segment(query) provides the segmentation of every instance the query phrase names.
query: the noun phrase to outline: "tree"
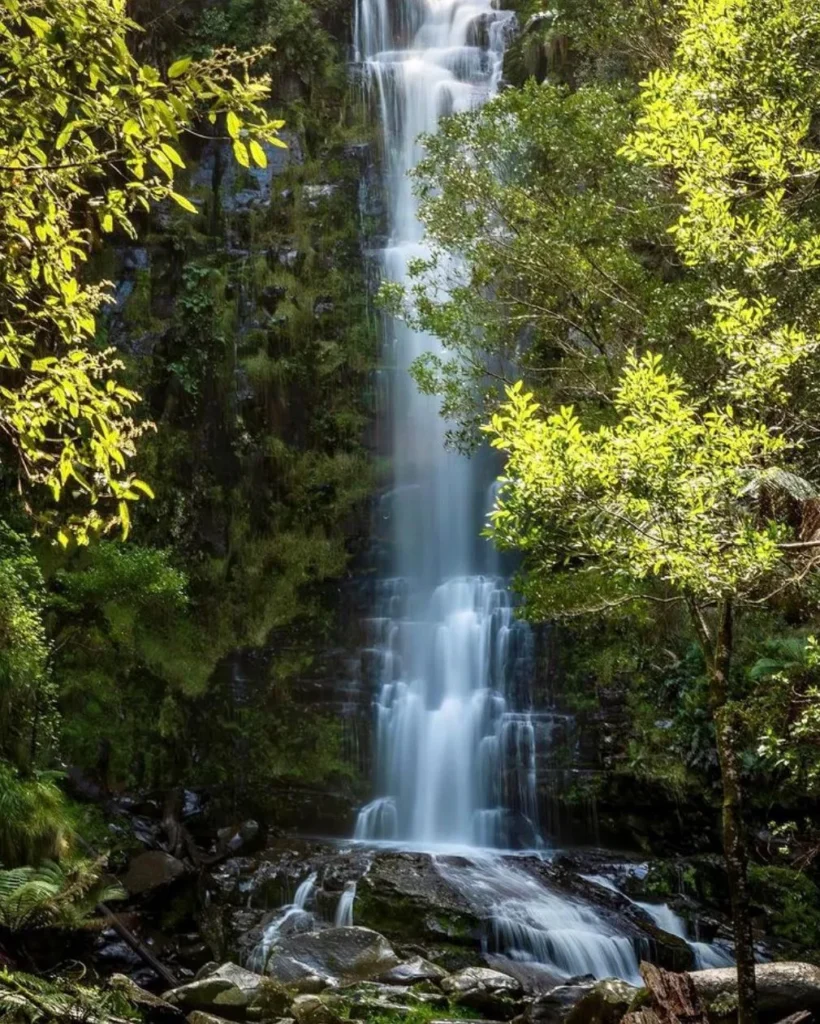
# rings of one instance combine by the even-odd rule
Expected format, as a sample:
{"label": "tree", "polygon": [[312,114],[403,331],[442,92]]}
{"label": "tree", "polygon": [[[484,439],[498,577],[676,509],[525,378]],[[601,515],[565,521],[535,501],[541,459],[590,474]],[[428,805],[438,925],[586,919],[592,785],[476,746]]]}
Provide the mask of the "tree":
{"label": "tree", "polygon": [[[802,479],[814,381],[810,357],[817,351],[819,241],[816,190],[820,164],[812,120],[820,87],[817,49],[820,15],[809,0],[687,0],[683,7],[684,25],[671,65],[652,74],[643,87],[641,120],[622,152],[629,159],[660,170],[658,190],[674,190],[683,208],[671,230],[682,262],[709,288],[701,317],[687,327],[695,357],[670,368],[671,355],[632,352],[612,391],[612,406],[602,426],[597,411],[562,407],[542,417],[533,396],[517,385],[489,427],[494,445],[507,453],[506,477],[492,525],[499,541],[526,554],[525,592],[536,615],[562,603],[560,579],[594,574],[605,593],[599,609],[630,601],[681,602],[687,609],[706,662],[723,787],[723,835],[733,909],[741,1024],[756,1020],[754,956],[748,906],[738,740],[741,719],[730,676],[735,618],[743,606],[765,604],[772,595],[796,584],[814,569],[815,536],[801,534],[800,499],[815,492]],[[797,516],[770,497],[785,485],[797,494]]]}
{"label": "tree", "polygon": [[611,388],[631,347],[649,344],[685,360],[689,355],[687,327],[703,308],[704,284],[695,274],[684,274],[668,230],[680,210],[678,198],[670,189],[659,192],[653,171],[619,156],[638,115],[637,89],[630,85],[587,84],[576,91],[531,81],[521,90],[509,89],[483,108],[446,119],[439,134],[426,140],[427,153],[415,180],[431,255],[412,264],[413,282],[405,295],[391,285],[383,294],[394,312],[443,340],[445,355],[425,355],[413,368],[422,390],[443,396],[443,413],[454,423],[452,438],[467,448],[480,435],[479,426],[518,374],[538,393],[558,402],[580,401],[607,409]]}
{"label": "tree", "polygon": [[197,61],[185,56],[172,64],[165,75],[133,58],[125,39],[140,28],[125,15],[125,0],[7,0],[0,18],[0,292],[0,431],[20,488],[42,526],[59,520],[54,508],[40,508],[40,493],[61,504],[59,539],[87,543],[91,535],[119,525],[127,535],[130,503],[151,492],[129,467],[139,436],[149,426],[133,416],[139,396],[116,382],[119,360],[95,341],[97,315],[111,293],[108,283],[91,283],[81,274],[92,247],[117,230],[134,237],[136,214],[169,199],[195,214],[197,208],[176,190],[175,178],[184,165],[181,142],[204,118],[230,139],[236,159],[243,165],[267,163],[264,145],[283,145],[276,135],[282,123],[269,118],[263,106],[269,90],[267,77],[250,74],[261,49],[243,55],[222,48]]}

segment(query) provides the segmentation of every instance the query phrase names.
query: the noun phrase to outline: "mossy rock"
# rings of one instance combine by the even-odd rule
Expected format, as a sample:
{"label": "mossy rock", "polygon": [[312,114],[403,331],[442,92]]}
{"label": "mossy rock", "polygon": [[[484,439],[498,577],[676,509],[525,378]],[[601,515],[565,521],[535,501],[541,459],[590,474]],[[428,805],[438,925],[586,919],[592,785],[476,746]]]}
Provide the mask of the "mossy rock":
{"label": "mossy rock", "polygon": [[357,922],[381,932],[396,941],[480,947],[484,924],[464,898],[443,880],[428,854],[381,854],[358,886],[356,906]]}

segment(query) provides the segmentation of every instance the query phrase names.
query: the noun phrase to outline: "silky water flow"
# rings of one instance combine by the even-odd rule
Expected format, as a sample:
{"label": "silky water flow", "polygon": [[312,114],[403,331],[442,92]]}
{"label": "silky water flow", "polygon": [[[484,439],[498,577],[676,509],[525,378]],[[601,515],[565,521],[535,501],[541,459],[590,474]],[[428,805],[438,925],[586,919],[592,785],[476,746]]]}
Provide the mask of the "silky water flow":
{"label": "silky water flow", "polygon": [[[588,905],[551,892],[496,851],[509,845],[512,830],[539,845],[536,791],[536,717],[529,708],[513,706],[522,680],[531,674],[533,640],[528,626],[516,619],[505,580],[497,574],[497,559],[490,545],[478,539],[487,511],[487,460],[469,459],[445,447],[445,425],[434,399],[419,392],[408,371],[413,360],[427,352],[443,354],[438,340],[394,320],[386,325],[384,365],[390,384],[388,417],[392,430],[393,489],[382,500],[381,515],[389,524],[390,564],[370,626],[376,673],[376,798],[359,812],[356,840],[402,844],[436,853],[458,848],[459,862],[439,856],[439,870],[492,920],[492,942],[496,951],[513,958],[545,963],[559,975],[637,976],[637,960],[631,939],[620,935]],[[491,98],[499,86],[505,43],[514,16],[485,0],[359,0],[356,16],[356,57],[382,128],[390,238],[380,257],[383,280],[406,285],[411,261],[426,254],[411,173],[423,154],[423,135],[436,132],[441,116],[474,108]]]}
{"label": "silky water flow", "polygon": [[[514,960],[539,964],[559,978],[586,974],[638,981],[638,954],[647,952],[586,900],[550,889],[503,851],[515,843],[543,852],[536,791],[537,744],[549,742],[549,718],[531,710],[528,686],[533,674],[533,637],[528,626],[517,619],[495,549],[479,536],[496,491],[485,458],[467,458],[445,447],[446,428],[434,399],[419,392],[408,371],[413,360],[427,352],[443,354],[438,340],[392,320],[385,324],[383,377],[389,382],[386,416],[392,431],[393,486],[381,501],[381,517],[388,527],[389,566],[378,587],[367,655],[375,673],[376,747],[375,798],[359,812],[354,838],[363,843],[396,846],[431,852],[442,877],[461,892],[488,925],[487,950]],[[389,239],[380,256],[382,279],[406,285],[411,261],[426,254],[411,173],[423,155],[422,136],[436,132],[441,116],[477,107],[492,97],[498,88],[506,40],[515,17],[487,0],[358,0],[355,25],[356,60],[383,134],[385,189],[389,211]],[[253,957],[261,962],[294,925],[299,931],[317,880],[314,873],[301,884],[294,901],[273,919]],[[338,926],[354,923],[356,886],[349,882],[339,900],[334,923]],[[665,907],[644,908],[662,926],[684,937],[685,923]],[[708,962],[709,948],[695,945],[700,962]]]}

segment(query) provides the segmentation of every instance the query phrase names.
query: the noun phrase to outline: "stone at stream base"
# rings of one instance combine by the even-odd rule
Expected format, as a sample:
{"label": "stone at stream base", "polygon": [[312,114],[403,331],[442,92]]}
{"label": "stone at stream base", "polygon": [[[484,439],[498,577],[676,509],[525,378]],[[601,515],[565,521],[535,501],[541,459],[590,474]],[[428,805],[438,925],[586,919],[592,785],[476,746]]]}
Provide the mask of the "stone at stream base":
{"label": "stone at stream base", "polygon": [[500,972],[488,968],[470,967],[441,980],[441,987],[455,1002],[490,1017],[501,1020],[509,1020],[519,1014],[522,1008],[523,987],[518,980]]}
{"label": "stone at stream base", "polygon": [[[820,1010],[820,967],[811,964],[790,962],[756,965],[758,1004],[760,1013],[773,1019],[778,1019],[802,1010]],[[734,967],[690,972],[695,988],[712,1016],[728,1016],[736,1006],[737,990],[737,977]]]}
{"label": "stone at stream base", "polygon": [[251,1011],[263,1012],[269,1017],[284,1017],[291,1001],[279,984],[228,962],[206,976],[166,993],[165,997],[168,1002],[187,1011],[197,1010],[233,1020],[241,1020],[254,1015]]}
{"label": "stone at stream base", "polygon": [[167,853],[155,850],[139,854],[130,861],[126,874],[122,881],[125,887],[131,895],[138,895],[152,891],[174,882],[185,873],[185,867],[181,861]]}
{"label": "stone at stream base", "polygon": [[437,983],[447,976],[447,972],[440,967],[420,956],[415,956],[410,959],[400,963],[378,977],[378,981],[384,984],[402,986],[415,984],[427,981]]}
{"label": "stone at stream base", "polygon": [[570,1010],[564,1019],[565,1024],[617,1024],[623,1018],[639,991],[636,987],[617,979],[609,978],[595,983]]}
{"label": "stone at stream base", "polygon": [[482,922],[465,898],[443,878],[429,854],[384,853],[375,858],[369,870],[359,882],[356,900],[356,919],[365,925],[374,928],[388,936],[392,941],[418,943],[424,946],[440,941],[476,947],[480,946]]}
{"label": "stone at stream base", "polygon": [[188,1024],[228,1024],[225,1019],[202,1011],[193,1011],[186,1018]]}
{"label": "stone at stream base", "polygon": [[537,996],[527,1006],[524,1013],[516,1020],[515,1024],[562,1024],[572,1010],[585,995],[591,991],[595,984],[594,980],[590,980],[579,983],[571,983],[556,985],[546,992]]}
{"label": "stone at stream base", "polygon": [[316,995],[301,995],[294,1000],[291,1011],[297,1024],[341,1024],[341,1017],[329,1006]]}
{"label": "stone at stream base", "polygon": [[323,979],[329,984],[375,979],[399,965],[399,958],[383,935],[369,929],[351,926],[295,935],[284,941],[266,963],[266,973],[284,984],[299,983],[310,977]]}
{"label": "stone at stream base", "polygon": [[160,997],[143,989],[129,978],[120,974],[113,974],[109,980],[110,987],[124,995],[139,1011],[146,1024],[180,1024],[184,1017],[183,1012],[177,1007]]}

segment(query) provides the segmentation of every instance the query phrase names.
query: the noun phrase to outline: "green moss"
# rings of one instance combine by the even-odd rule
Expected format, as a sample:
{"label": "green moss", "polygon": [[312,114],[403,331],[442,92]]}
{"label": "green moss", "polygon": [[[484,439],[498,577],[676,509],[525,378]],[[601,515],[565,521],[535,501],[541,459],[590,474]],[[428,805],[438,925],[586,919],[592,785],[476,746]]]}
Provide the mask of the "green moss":
{"label": "green moss", "polygon": [[820,955],[820,889],[814,880],[801,871],[784,867],[752,865],[749,870],[749,887],[752,900],[764,909],[769,927],[773,934],[797,945],[803,950],[812,951],[815,961]]}
{"label": "green moss", "polygon": [[152,296],[151,269],[143,268],[136,271],[133,290],[127,300],[123,313],[123,319],[128,328],[133,331],[146,330],[151,326],[151,310]]}

